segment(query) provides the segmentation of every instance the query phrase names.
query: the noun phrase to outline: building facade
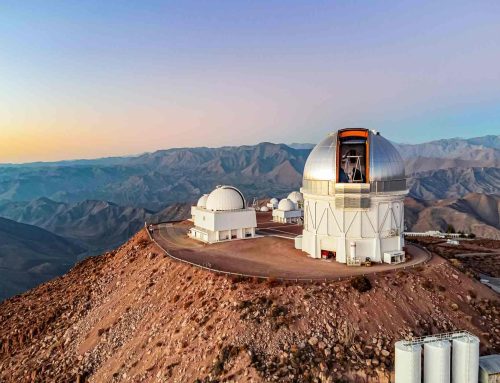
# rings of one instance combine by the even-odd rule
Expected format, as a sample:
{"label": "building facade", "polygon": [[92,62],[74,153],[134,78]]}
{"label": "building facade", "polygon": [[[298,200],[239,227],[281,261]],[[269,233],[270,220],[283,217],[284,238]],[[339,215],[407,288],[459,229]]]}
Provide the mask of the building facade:
{"label": "building facade", "polygon": [[255,209],[247,208],[245,199],[242,193],[237,189],[231,186],[219,186],[208,195],[205,195],[200,198],[196,206],[192,206],[191,212],[194,225],[187,234],[192,238],[207,243],[213,243],[223,241],[255,237],[256,221],[256,214]]}
{"label": "building facade", "polygon": [[349,264],[358,264],[368,258],[375,262],[384,262],[384,253],[404,250],[404,198],[407,193],[404,163],[400,155],[391,143],[376,132],[365,129],[344,129],[329,135],[313,149],[305,165],[302,192],[304,199],[304,233],[296,239],[296,247],[301,249],[314,258],[320,258],[325,255],[332,256],[339,262]]}

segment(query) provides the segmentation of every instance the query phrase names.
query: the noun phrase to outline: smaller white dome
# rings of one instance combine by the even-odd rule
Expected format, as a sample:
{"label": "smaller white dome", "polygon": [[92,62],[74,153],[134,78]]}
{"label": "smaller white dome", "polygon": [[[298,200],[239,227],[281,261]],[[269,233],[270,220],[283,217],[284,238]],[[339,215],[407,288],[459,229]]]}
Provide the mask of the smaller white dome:
{"label": "smaller white dome", "polygon": [[279,203],[278,199],[276,198],[271,198],[270,201],[271,204],[276,205]]}
{"label": "smaller white dome", "polygon": [[293,202],[297,204],[300,202],[303,202],[304,200],[302,193],[301,193],[297,191],[294,191],[290,193],[287,198]]}
{"label": "smaller white dome", "polygon": [[260,209],[261,212],[268,212],[269,210],[270,209],[266,206],[262,206]]}
{"label": "smaller white dome", "polygon": [[200,197],[197,203],[197,207],[207,208],[206,207],[207,200],[208,198],[208,194],[205,194],[201,197]]}
{"label": "smaller white dome", "polygon": [[294,202],[293,202],[289,199],[283,199],[279,202],[278,206],[278,210],[285,211],[292,211],[296,209]]}
{"label": "smaller white dome", "polygon": [[206,203],[206,209],[216,211],[224,211],[245,209],[245,201],[243,196],[241,192],[237,189],[231,186],[219,186],[211,192],[208,196]]}

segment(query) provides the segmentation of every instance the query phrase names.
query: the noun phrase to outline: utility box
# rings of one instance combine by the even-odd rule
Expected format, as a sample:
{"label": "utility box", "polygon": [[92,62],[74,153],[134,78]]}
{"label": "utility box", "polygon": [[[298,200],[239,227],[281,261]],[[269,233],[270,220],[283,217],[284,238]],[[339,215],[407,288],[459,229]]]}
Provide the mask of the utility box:
{"label": "utility box", "polygon": [[301,250],[302,250],[302,235],[298,235],[300,236],[295,237],[294,241],[295,243],[295,248]]}
{"label": "utility box", "polygon": [[393,251],[385,252],[384,253],[383,259],[384,263],[393,264],[403,263],[405,260],[405,252],[401,250],[402,251],[398,250],[397,251]]}

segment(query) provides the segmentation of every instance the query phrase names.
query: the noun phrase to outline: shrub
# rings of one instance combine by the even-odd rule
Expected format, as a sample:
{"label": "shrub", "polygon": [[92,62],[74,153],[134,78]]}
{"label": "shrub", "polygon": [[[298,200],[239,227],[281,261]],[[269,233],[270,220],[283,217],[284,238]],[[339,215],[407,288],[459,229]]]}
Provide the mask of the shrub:
{"label": "shrub", "polygon": [[231,274],[230,279],[233,284],[236,284],[244,282],[248,280],[249,279],[243,276],[237,275],[232,275]]}
{"label": "shrub", "polygon": [[427,290],[430,291],[432,291],[434,288],[433,282],[431,280],[427,279],[425,279],[422,283],[422,287]]}
{"label": "shrub", "polygon": [[365,292],[369,291],[372,287],[370,280],[367,277],[363,276],[358,276],[352,279],[351,280],[351,286],[358,291],[362,293]]}
{"label": "shrub", "polygon": [[281,283],[281,281],[277,279],[276,278],[271,276],[267,279],[266,284],[267,286],[272,288],[273,287],[279,286]]}
{"label": "shrub", "polygon": [[142,247],[144,247],[148,245],[149,243],[149,239],[145,238],[140,238],[137,242],[138,245]]}

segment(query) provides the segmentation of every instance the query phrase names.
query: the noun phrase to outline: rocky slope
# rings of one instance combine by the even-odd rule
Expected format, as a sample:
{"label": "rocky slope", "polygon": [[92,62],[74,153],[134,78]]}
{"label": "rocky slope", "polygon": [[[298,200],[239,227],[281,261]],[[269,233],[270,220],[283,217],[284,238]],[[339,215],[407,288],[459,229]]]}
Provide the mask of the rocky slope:
{"label": "rocky slope", "polygon": [[429,201],[417,200],[407,196],[405,203],[405,224],[409,231],[418,231],[439,230],[445,232],[450,223],[457,231],[468,233],[473,233],[478,237],[496,239],[500,239],[500,196],[471,193],[462,198],[454,198],[435,201]]}
{"label": "rocky slope", "polygon": [[371,277],[372,290],[362,293],[352,288],[349,282],[306,284],[281,284],[276,281],[263,282],[218,276],[171,260],[150,243],[145,233],[141,232],[117,251],[85,260],[67,274],[0,305],[0,381],[11,382],[27,381],[130,382],[144,381],[167,382],[258,382],[262,381],[313,382],[355,381],[356,377],[370,376],[369,382],[387,382],[393,363],[393,341],[405,337],[461,329],[467,329],[480,336],[482,352],[500,351],[499,300],[492,291],[456,270],[439,257],[424,267]]}
{"label": "rocky slope", "polygon": [[410,196],[420,199],[431,200],[450,198],[459,198],[471,193],[476,193],[500,195],[500,168],[454,168],[450,169],[443,169],[433,170],[416,174],[408,178],[408,186],[410,190]]}

